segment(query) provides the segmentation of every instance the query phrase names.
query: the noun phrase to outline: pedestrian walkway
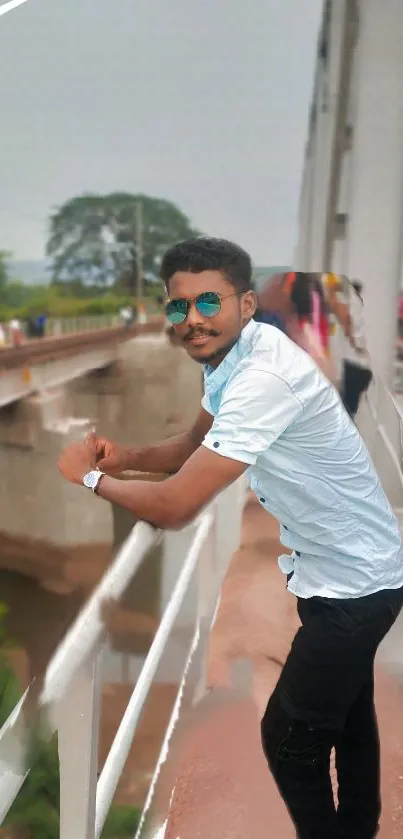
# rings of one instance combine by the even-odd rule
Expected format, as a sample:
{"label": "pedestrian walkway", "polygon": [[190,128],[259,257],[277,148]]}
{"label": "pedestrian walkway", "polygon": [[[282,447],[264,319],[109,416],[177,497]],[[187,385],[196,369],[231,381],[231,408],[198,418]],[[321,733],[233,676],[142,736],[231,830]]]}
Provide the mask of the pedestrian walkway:
{"label": "pedestrian walkway", "polygon": [[[298,624],[294,597],[285,590],[284,578],[276,566],[279,550],[277,524],[251,498],[246,506],[241,547],[234,556],[223,586],[221,601],[211,638],[207,681],[212,689],[192,713],[178,735],[165,775],[174,787],[165,839],[290,839],[294,839],[295,832],[269,773],[260,746],[259,719],[277,679]],[[377,704],[383,751],[383,795],[384,807],[380,839],[390,839],[403,835],[403,697],[394,679],[378,667],[376,684]]]}

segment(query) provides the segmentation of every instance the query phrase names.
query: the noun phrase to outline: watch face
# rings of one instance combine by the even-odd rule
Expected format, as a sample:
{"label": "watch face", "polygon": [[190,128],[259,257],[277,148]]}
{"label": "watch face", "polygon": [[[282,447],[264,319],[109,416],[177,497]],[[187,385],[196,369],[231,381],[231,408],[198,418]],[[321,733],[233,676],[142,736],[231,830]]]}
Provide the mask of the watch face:
{"label": "watch face", "polygon": [[99,482],[100,473],[96,471],[91,471],[84,476],[83,481],[84,485],[88,488],[93,489],[97,486],[98,480]]}

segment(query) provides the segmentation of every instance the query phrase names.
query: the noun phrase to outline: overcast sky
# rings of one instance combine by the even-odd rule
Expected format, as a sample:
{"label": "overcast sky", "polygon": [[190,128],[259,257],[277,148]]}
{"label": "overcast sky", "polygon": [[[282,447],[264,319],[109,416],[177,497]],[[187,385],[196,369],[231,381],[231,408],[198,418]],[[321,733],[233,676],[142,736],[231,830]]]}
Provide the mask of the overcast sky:
{"label": "overcast sky", "polygon": [[202,231],[234,239],[249,250],[256,264],[287,264],[292,257],[296,233],[296,216],[322,0],[86,0],[31,0],[0,18],[0,249],[12,250],[15,259],[42,258],[46,239],[46,219],[52,207],[81,192],[125,190],[173,199]]}

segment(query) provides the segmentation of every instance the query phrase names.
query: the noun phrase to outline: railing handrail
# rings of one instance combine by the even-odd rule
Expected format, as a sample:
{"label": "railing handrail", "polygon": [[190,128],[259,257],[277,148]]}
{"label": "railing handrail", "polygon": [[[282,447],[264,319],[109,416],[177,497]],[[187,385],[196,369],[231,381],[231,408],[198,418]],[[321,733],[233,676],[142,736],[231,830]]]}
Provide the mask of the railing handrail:
{"label": "railing handrail", "polygon": [[146,698],[167,642],[189,586],[203,547],[213,523],[213,518],[210,512],[205,512],[201,517],[195,534],[168,604],[166,608],[152,644],[107,757],[97,785],[95,838],[99,838],[120,777],[127,759],[137,724]]}
{"label": "railing handrail", "polygon": [[72,678],[72,674],[85,662],[92,651],[100,641],[105,632],[105,628],[101,615],[102,605],[109,600],[118,600],[134,576],[149,549],[155,545],[162,532],[143,522],[138,522],[134,527],[120,549],[114,561],[69,629],[54,654],[47,668],[40,702],[44,705],[52,704],[60,700]]}
{"label": "railing handrail", "polygon": [[[108,600],[118,599],[131,581],[149,549],[158,541],[162,532],[143,522],[138,522],[134,527],[117,554],[116,558],[67,632],[50,661],[46,671],[43,688],[39,701],[39,706],[51,707],[47,722],[53,731],[57,728],[52,711],[54,707],[63,697],[76,672],[86,661],[105,633],[105,627],[101,617],[102,605]],[[1,803],[0,820],[4,818],[23,782],[26,772],[19,772],[14,766],[15,772],[14,786],[10,786],[9,801],[4,792]],[[0,741],[7,731],[17,724],[24,712],[24,707],[28,692],[27,690],[0,730]]]}
{"label": "railing handrail", "polygon": [[[164,740],[163,749],[173,730],[181,703],[181,695],[187,671],[200,638],[200,622],[213,614],[218,594],[216,590],[222,564],[216,564],[217,512],[221,501],[218,497],[193,523],[190,544],[180,568],[176,583],[106,759],[99,780],[96,771],[96,736],[85,770],[76,769],[76,754],[68,756],[68,768],[63,764],[62,752],[66,761],[66,708],[69,715],[69,731],[74,730],[79,717],[88,718],[89,708],[97,730],[99,724],[100,656],[107,638],[101,610],[104,602],[119,600],[138,569],[146,554],[160,539],[162,532],[143,522],[138,522],[119,551],[114,561],[67,632],[48,665],[39,702],[40,707],[46,707],[50,731],[64,731],[60,761],[61,784],[78,771],[83,779],[83,786],[79,785],[77,795],[81,795],[81,813],[73,829],[77,839],[99,839],[131,746],[138,722],[158,667],[200,560],[212,557],[212,563],[203,561],[200,573],[213,573],[215,583],[205,594],[202,586],[198,593],[191,643],[171,718]],[[0,825],[23,783],[27,773],[21,761],[21,743],[9,767],[8,778],[3,784],[0,779],[1,800]],[[8,720],[5,728],[18,725],[24,730],[24,696]],[[86,686],[82,697],[79,716],[74,698],[76,685],[82,690],[83,678]],[[62,839],[71,833],[70,825],[66,825],[66,805],[64,796],[63,824]],[[164,758],[161,752],[155,773],[158,773]],[[148,807],[152,796],[151,787],[147,801]],[[0,732],[0,744],[2,740],[4,727]]]}
{"label": "railing handrail", "polygon": [[[148,792],[140,820],[135,837],[136,839],[140,836],[145,819],[150,809],[153,799],[157,782],[160,775],[161,769],[167,758],[170,742],[180,714],[180,709],[183,699],[184,690],[187,678],[200,638],[200,626],[198,622],[195,630],[190,647],[189,653],[184,667],[176,699],[171,714],[153,776]],[[152,838],[156,839],[160,834],[158,831],[157,837]],[[161,832],[161,837],[165,834]]]}
{"label": "railing handrail", "polygon": [[[403,484],[403,411],[393,393],[388,386],[382,375],[380,375],[368,349],[367,350],[370,366],[373,376],[373,381],[366,395],[366,401],[373,426],[376,430],[375,437],[371,444],[370,440],[366,440],[374,461],[376,469],[384,473],[383,462],[383,455],[387,455],[388,465],[395,471],[398,483],[394,483],[394,495],[400,495]],[[358,296],[350,278],[344,277],[348,296]],[[403,494],[402,501],[394,508],[400,510],[403,505]],[[399,426],[394,429],[392,416]],[[386,411],[389,403],[392,412]],[[385,483],[389,483],[387,475]],[[379,441],[382,445],[379,451]]]}

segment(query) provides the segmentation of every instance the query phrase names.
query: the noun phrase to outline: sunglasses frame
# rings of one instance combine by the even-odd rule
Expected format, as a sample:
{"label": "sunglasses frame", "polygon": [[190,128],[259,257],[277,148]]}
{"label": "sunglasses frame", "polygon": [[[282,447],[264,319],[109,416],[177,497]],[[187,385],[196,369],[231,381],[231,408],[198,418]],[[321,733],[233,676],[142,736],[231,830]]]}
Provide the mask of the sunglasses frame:
{"label": "sunglasses frame", "polygon": [[[210,291],[202,292],[193,299],[181,298],[168,299],[165,305],[165,314],[170,323],[174,326],[180,325],[184,323],[188,317],[191,306],[194,304],[198,312],[203,317],[209,318],[217,316],[221,310],[222,306],[222,301],[234,296],[238,296],[245,293],[249,289],[245,289],[226,295],[222,295],[218,292],[214,291]],[[217,311],[209,315],[200,311],[197,304],[199,299],[205,295],[213,295],[218,299],[219,307]],[[175,323],[170,320],[167,310],[169,304],[176,303],[186,303],[186,313],[182,320]]]}

